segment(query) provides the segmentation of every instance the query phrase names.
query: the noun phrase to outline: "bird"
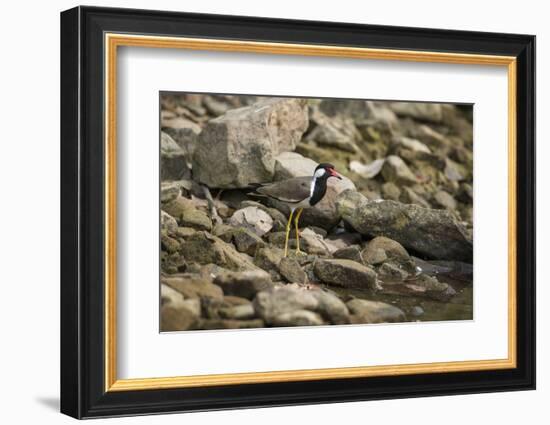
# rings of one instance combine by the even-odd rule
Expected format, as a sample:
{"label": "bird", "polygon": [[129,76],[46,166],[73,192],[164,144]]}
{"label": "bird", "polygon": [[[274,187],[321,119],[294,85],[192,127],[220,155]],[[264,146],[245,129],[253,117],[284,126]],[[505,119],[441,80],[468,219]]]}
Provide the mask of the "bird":
{"label": "bird", "polygon": [[312,176],[306,176],[296,177],[257,186],[253,195],[271,199],[287,205],[290,210],[290,214],[286,226],[284,257],[288,256],[288,244],[293,214],[294,218],[297,243],[296,253],[303,253],[300,249],[299,223],[299,219],[304,209],[312,207],[321,201],[325,195],[327,190],[327,180],[332,177],[342,180],[342,176],[337,172],[332,164],[328,163],[321,163],[316,167]]}

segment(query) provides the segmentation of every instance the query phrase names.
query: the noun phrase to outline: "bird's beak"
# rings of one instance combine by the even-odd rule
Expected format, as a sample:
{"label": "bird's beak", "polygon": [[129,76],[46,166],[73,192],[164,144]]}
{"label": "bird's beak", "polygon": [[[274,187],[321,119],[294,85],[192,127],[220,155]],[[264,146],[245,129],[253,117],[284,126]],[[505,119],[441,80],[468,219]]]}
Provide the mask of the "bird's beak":
{"label": "bird's beak", "polygon": [[342,176],[333,169],[330,169],[330,176],[336,177],[337,178],[341,180],[342,180]]}

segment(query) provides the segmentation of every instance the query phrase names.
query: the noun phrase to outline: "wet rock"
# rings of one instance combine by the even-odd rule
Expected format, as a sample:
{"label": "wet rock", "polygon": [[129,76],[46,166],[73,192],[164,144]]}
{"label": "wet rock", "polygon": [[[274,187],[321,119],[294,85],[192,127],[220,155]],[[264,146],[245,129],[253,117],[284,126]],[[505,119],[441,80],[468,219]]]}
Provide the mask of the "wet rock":
{"label": "wet rock", "polygon": [[236,227],[243,227],[250,230],[259,236],[262,236],[273,228],[273,220],[271,216],[264,211],[257,207],[250,206],[236,211],[234,213],[229,220],[229,224]]}
{"label": "wet rock", "polygon": [[172,234],[175,233],[178,227],[177,221],[171,216],[167,213],[163,211],[161,211],[161,232],[164,232],[168,234]]}
{"label": "wet rock", "polygon": [[381,292],[387,294],[392,294],[409,295],[418,297],[421,296],[439,301],[446,302],[456,294],[454,288],[445,282],[441,282],[435,277],[424,274],[421,274],[413,279],[409,279],[402,283],[392,284],[382,283],[382,287]]}
{"label": "wet rock", "polygon": [[200,134],[196,150],[193,156],[193,173],[196,180],[214,188],[244,188],[251,184],[271,181],[274,173],[274,158],[281,152],[294,150],[308,126],[308,118],[305,99],[270,98],[249,106],[230,110],[225,114],[208,122]]}
{"label": "wet rock", "polygon": [[271,326],[278,326],[282,327],[289,326],[308,326],[323,325],[324,323],[322,319],[318,314],[308,310],[296,310],[284,313],[283,313],[273,318],[271,322]]}
{"label": "wet rock", "polygon": [[378,268],[378,272],[381,278],[389,278],[395,280],[403,280],[408,277],[408,273],[404,270],[398,265],[390,263],[384,263]]}
{"label": "wet rock", "polygon": [[443,119],[443,113],[441,104],[434,103],[414,102],[393,102],[389,104],[390,109],[399,116],[409,117],[421,121],[426,121],[438,123]]}
{"label": "wet rock", "polygon": [[284,257],[286,258],[282,258],[279,264],[279,273],[290,283],[300,283],[302,284],[307,282],[307,276],[297,260],[289,257]]}
{"label": "wet rock", "polygon": [[347,306],[352,314],[352,323],[366,323],[370,324],[375,323],[389,323],[402,322],[406,320],[405,314],[401,309],[386,303],[361,299],[354,299],[347,302]]}
{"label": "wet rock", "polygon": [[392,182],[399,185],[413,185],[419,181],[416,177],[405,163],[399,156],[391,155],[387,157],[381,172],[386,182]]}
{"label": "wet rock", "polygon": [[188,166],[185,153],[171,137],[162,131],[161,138],[161,153],[160,164],[161,180],[177,180],[190,178],[191,172]]}
{"label": "wet rock", "polygon": [[363,258],[367,259],[369,264],[378,264],[383,263],[378,270],[381,275],[396,279],[404,279],[409,274],[416,273],[416,266],[414,261],[409,255],[403,246],[397,242],[387,237],[379,236],[371,240],[362,252]]}
{"label": "wet rock", "polygon": [[422,307],[418,306],[415,306],[411,308],[410,313],[412,316],[417,317],[421,316],[424,314],[424,310]]}
{"label": "wet rock", "polygon": [[436,205],[442,208],[452,211],[456,209],[457,205],[457,204],[455,200],[450,194],[445,191],[441,190],[439,190],[434,194],[433,199]]}
{"label": "wet rock", "polygon": [[236,296],[248,299],[253,299],[258,292],[271,288],[273,285],[270,274],[262,270],[254,270],[252,271],[232,272],[228,272],[220,274],[214,279],[214,283],[221,287],[226,295]]}
{"label": "wet rock", "polygon": [[189,237],[181,247],[181,251],[186,260],[204,265],[211,263],[233,270],[254,270],[256,268],[249,258],[235,250],[232,245],[225,243],[221,239],[206,232],[200,231]]}
{"label": "wet rock", "polygon": [[358,192],[347,191],[339,197],[338,208],[344,220],[355,230],[365,235],[373,237],[384,235],[400,243],[405,247],[413,250],[434,259],[450,259],[470,262],[472,258],[472,240],[466,229],[462,226],[452,214],[444,210],[432,210],[413,205],[403,204],[393,201],[372,202]]}
{"label": "wet rock", "polygon": [[[334,178],[327,179],[327,192],[321,201],[313,207],[305,209],[302,214],[300,220],[300,224],[304,226],[314,225],[327,229],[333,228],[340,221],[335,204],[336,197],[344,191],[350,189],[355,190],[355,185],[351,180],[343,175],[341,180]],[[306,176],[313,176],[314,171],[318,163],[297,153],[291,152],[287,152],[280,155],[276,158],[276,171],[275,176],[276,180],[283,180],[288,178]],[[271,201],[272,205],[279,210],[283,212],[288,216],[290,212],[287,206],[281,203],[275,201]]]}
{"label": "wet rock", "polygon": [[206,298],[223,299],[223,290],[218,286],[213,284],[207,280],[198,276],[189,274],[178,274],[174,275],[161,277],[161,283],[181,293],[186,298]]}
{"label": "wet rock", "polygon": [[324,283],[349,288],[354,288],[363,289],[367,288],[374,289],[376,286],[376,273],[370,268],[351,260],[343,259],[318,259],[314,264],[314,272],[316,277]]}

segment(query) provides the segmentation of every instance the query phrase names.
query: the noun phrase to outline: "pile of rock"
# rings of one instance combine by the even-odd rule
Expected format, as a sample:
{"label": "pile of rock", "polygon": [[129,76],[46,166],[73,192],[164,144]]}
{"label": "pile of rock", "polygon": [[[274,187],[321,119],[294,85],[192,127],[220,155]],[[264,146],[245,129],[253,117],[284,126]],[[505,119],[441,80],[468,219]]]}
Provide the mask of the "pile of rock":
{"label": "pile of rock", "polygon": [[[161,327],[162,331],[395,322],[419,319],[399,299],[424,299],[443,303],[452,302],[457,289],[427,264],[410,253],[428,260],[445,260],[453,271],[465,269],[456,265],[472,262],[472,124],[467,112],[451,105],[337,100],[314,100],[244,96],[170,95],[161,96]],[[248,195],[253,184],[312,174],[317,162],[332,162],[345,179],[331,179],[324,200],[301,215],[301,247],[307,255],[283,257],[287,207],[276,203],[263,204]],[[292,233],[291,248],[297,243]]]}

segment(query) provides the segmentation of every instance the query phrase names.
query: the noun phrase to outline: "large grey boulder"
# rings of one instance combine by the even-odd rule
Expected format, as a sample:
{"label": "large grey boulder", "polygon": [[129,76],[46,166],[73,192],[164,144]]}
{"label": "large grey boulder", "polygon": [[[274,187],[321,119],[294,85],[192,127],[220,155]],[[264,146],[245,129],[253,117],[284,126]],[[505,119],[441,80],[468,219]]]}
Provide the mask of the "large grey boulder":
{"label": "large grey boulder", "polygon": [[458,260],[472,262],[473,247],[471,236],[466,229],[451,212],[425,208],[415,205],[402,203],[394,201],[370,201],[359,192],[347,191],[340,195],[337,202],[338,210],[344,221],[361,234],[372,237],[381,236],[386,236],[402,244],[405,248],[413,250],[430,258],[437,259]]}
{"label": "large grey boulder", "polygon": [[208,122],[199,136],[197,146],[193,156],[193,169],[194,179],[210,187],[219,188],[242,188],[254,183],[268,182],[272,180],[276,156],[281,152],[294,150],[308,126],[308,119],[306,101],[302,99],[269,98],[249,106],[230,110],[225,114]]}

